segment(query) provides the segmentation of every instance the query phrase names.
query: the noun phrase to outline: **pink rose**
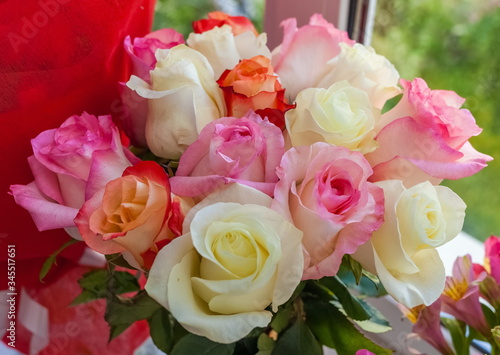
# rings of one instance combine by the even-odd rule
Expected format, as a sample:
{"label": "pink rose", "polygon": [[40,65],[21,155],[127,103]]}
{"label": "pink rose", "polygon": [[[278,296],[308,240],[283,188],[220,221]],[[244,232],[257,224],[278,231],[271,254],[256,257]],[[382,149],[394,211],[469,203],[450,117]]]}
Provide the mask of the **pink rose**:
{"label": "pink rose", "polygon": [[156,62],[155,54],[157,49],[169,49],[184,42],[183,35],[172,29],[160,29],[160,30],[152,32],[143,37],[138,37],[134,38],[133,43],[129,35],[125,38],[124,43],[125,50],[133,62],[133,74],[145,80],[149,80],[149,71],[154,69]]}
{"label": "pink rose", "polygon": [[299,146],[286,152],[277,170],[280,181],[276,184],[275,195],[272,208],[286,216],[304,233],[303,242],[305,257],[305,271],[302,279],[318,279],[324,276],[332,276],[337,273],[343,254],[353,254],[358,247],[368,241],[373,231],[378,229],[383,222],[384,206],[383,190],[367,180],[372,171],[362,154],[348,150],[347,148],[332,146],[321,141],[310,146]]}
{"label": "pink rose", "polygon": [[[150,78],[150,71],[154,69],[157,61],[155,55],[157,49],[169,49],[184,42],[182,34],[172,29],[162,29],[151,33],[143,37],[138,37],[134,38],[133,43],[129,35],[125,38],[124,43],[125,50],[132,61],[133,65],[132,74],[137,76],[144,80],[149,82]],[[147,145],[145,137],[145,127],[148,110],[148,100],[141,97],[134,91],[127,87],[124,83],[120,83],[121,97],[124,112],[122,119],[123,129],[130,138],[133,144],[137,146],[146,147]]]}
{"label": "pink rose", "polygon": [[272,57],[272,64],[281,81],[286,91],[288,100],[292,103],[297,94],[302,90],[309,87],[315,87],[319,80],[323,79],[330,69],[327,65],[327,62],[337,56],[340,52],[340,48],[339,43],[343,42],[352,45],[356,42],[349,39],[347,33],[336,29],[333,24],[329,23],[319,14],[315,14],[310,19],[309,24],[297,29],[297,22],[295,18],[290,18],[283,21],[280,26],[284,28],[284,34],[283,41],[280,46],[273,50]]}
{"label": "pink rose", "polygon": [[253,187],[271,196],[275,185],[278,180],[275,170],[284,152],[284,140],[280,129],[273,124],[250,111],[246,116],[238,119],[233,117],[223,117],[208,124],[201,132],[197,140],[188,147],[181,157],[175,177],[170,180],[173,192],[178,195],[187,196],[195,196],[213,191],[218,187],[229,183],[236,182]]}
{"label": "pink rose", "polygon": [[[73,219],[84,202],[106,182],[119,176],[125,168],[138,160],[129,150],[122,145],[119,132],[109,116],[101,116],[97,117],[84,113],[80,116],[75,115],[69,118],[58,128],[44,131],[31,141],[34,155],[28,158],[35,180],[27,185],[11,185],[11,190],[17,203],[29,211],[38,229],[44,230],[75,227]],[[92,170],[94,178],[88,178]]]}
{"label": "pink rose", "polygon": [[375,171],[370,180],[375,181],[397,179],[404,181],[406,186],[410,186],[428,180],[436,185],[443,179],[457,179],[472,175],[486,166],[486,162],[493,160],[490,156],[477,152],[468,141],[469,137],[478,135],[482,130],[476,125],[474,118],[468,110],[460,108],[465,100],[452,91],[430,90],[423,79],[417,78],[411,82],[403,80],[399,81],[404,89],[403,97],[395,107],[383,115],[377,128],[378,132],[376,139],[380,147],[366,156]]}
{"label": "pink rose", "polygon": [[170,188],[167,174],[157,163],[150,161],[143,161],[125,170],[122,176],[109,182],[82,206],[75,220],[78,230],[89,247],[98,252],[104,254],[122,253],[126,260],[134,267],[149,269],[152,264],[151,252],[156,254],[162,246],[177,236],[169,229],[169,218],[171,214],[171,201]]}

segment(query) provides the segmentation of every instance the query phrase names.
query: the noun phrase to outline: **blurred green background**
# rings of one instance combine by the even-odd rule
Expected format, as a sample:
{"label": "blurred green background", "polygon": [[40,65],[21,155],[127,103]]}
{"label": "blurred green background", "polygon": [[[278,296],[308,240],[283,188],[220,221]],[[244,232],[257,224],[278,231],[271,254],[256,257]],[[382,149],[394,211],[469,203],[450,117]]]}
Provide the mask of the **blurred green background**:
{"label": "blurred green background", "polygon": [[[410,80],[416,77],[423,77],[432,89],[453,90],[466,99],[465,107],[473,113],[479,126],[485,129],[480,136],[471,138],[471,142],[476,149],[495,158],[487,167],[474,176],[455,181],[448,180],[443,183],[453,189],[468,205],[464,230],[482,241],[492,234],[500,235],[500,28],[500,0],[449,0],[444,2],[432,0],[378,0],[372,45],[378,53],[384,55],[396,66],[402,78]],[[262,29],[264,0],[158,0],[154,28],[172,27],[187,36],[191,29],[191,22],[206,16],[209,11],[220,9],[232,14],[245,14],[252,19],[258,29]]]}

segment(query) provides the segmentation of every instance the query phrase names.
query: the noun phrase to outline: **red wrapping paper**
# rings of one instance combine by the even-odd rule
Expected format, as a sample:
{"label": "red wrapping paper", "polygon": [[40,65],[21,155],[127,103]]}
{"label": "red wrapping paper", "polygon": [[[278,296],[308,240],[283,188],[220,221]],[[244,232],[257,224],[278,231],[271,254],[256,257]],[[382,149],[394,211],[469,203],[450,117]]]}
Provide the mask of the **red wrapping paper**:
{"label": "red wrapping paper", "polygon": [[[11,184],[27,184],[33,180],[26,158],[32,154],[30,140],[44,130],[58,127],[67,117],[86,111],[94,115],[111,114],[118,122],[122,111],[119,101],[118,82],[126,80],[129,74],[129,64],[123,48],[123,40],[127,34],[132,37],[144,35],[150,31],[154,7],[154,0],[51,0],[27,1],[8,0],[0,2],[0,149],[0,202],[0,290],[7,287],[7,246],[15,245],[16,289],[27,288],[32,295],[53,312],[52,319],[72,318],[71,313],[62,309],[67,301],[67,295],[61,295],[61,300],[51,289],[61,279],[76,284],[78,273],[74,271],[83,248],[83,243],[74,244],[60,258],[59,266],[53,273],[54,282],[42,284],[38,281],[38,274],[43,261],[69,239],[64,231],[53,231],[39,232],[26,211],[15,204],[13,197],[7,193]],[[103,333],[102,339],[107,339],[108,330],[103,322],[97,322],[98,327],[93,329],[94,334]],[[95,353],[104,354],[103,349],[104,343],[93,349]],[[61,354],[73,353],[69,349],[61,350]],[[114,352],[125,354],[130,352],[124,348],[123,352]],[[53,297],[41,296],[52,293]],[[63,264],[61,258],[67,259]]]}

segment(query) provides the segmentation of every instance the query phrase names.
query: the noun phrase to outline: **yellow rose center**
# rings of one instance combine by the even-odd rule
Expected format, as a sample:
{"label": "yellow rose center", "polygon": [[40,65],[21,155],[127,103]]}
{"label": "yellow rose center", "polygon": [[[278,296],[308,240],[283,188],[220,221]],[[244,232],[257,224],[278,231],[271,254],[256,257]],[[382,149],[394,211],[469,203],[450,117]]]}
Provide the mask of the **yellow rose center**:
{"label": "yellow rose center", "polygon": [[222,267],[237,277],[242,278],[250,276],[260,269],[267,259],[268,253],[256,240],[251,231],[249,231],[247,226],[237,222],[215,222],[208,228],[208,234],[213,236],[210,248],[213,254]]}

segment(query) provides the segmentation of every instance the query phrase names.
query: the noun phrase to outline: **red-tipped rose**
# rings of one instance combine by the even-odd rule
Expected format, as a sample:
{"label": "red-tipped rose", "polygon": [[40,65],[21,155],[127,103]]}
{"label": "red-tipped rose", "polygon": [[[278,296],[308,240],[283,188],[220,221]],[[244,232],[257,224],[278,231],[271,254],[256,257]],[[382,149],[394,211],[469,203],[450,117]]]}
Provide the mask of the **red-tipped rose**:
{"label": "red-tipped rose", "polygon": [[217,82],[223,91],[226,104],[228,111],[228,116],[237,117],[243,117],[249,110],[253,110],[262,117],[266,117],[277,126],[282,129],[284,128],[284,113],[295,106],[287,104],[284,94],[285,90],[282,87],[271,66],[270,59],[264,56],[256,56],[252,58],[240,61],[232,70],[226,70],[221,76]]}
{"label": "red-tipped rose", "polygon": [[258,34],[254,26],[251,21],[247,18],[242,16],[231,16],[225,13],[218,11],[208,13],[208,19],[203,19],[193,22],[193,28],[195,33],[202,33],[210,30],[216,27],[221,27],[224,25],[228,25],[232,27],[232,31],[235,36],[248,31],[252,32],[257,36]]}

